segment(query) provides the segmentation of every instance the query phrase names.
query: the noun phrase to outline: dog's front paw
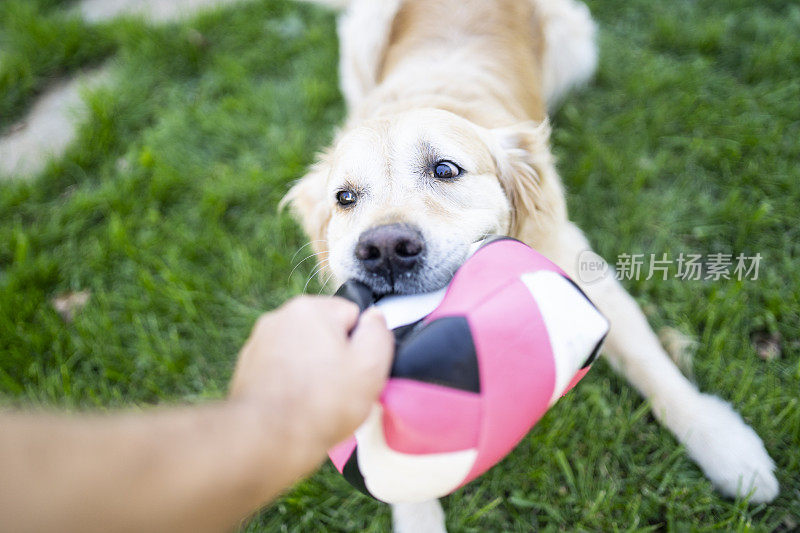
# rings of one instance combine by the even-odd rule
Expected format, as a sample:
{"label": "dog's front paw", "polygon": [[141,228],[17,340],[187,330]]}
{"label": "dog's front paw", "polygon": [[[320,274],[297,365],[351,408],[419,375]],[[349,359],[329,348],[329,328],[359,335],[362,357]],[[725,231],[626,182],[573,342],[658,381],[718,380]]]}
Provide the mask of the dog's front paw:
{"label": "dog's front paw", "polygon": [[775,465],[766,450],[760,437],[745,423],[741,417],[729,404],[714,396],[701,394],[690,417],[691,422],[682,441],[690,455],[721,493],[731,497],[750,495],[749,502],[754,503],[769,502],[775,498],[780,490],[774,471]]}

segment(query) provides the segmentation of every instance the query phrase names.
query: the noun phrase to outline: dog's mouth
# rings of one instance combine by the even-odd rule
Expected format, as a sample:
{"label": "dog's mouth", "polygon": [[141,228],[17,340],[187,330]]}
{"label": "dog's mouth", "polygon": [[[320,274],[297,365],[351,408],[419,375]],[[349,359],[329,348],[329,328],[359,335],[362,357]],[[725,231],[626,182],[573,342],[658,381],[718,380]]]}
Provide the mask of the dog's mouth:
{"label": "dog's mouth", "polygon": [[344,280],[351,279],[366,285],[376,298],[392,295],[412,295],[438,291],[449,284],[462,264],[485,243],[503,237],[486,232],[475,241],[458,243],[452,242],[428,248],[412,268],[395,268],[388,265],[382,269],[367,268],[362,264],[355,263],[349,273],[344,276]]}
{"label": "dog's mouth", "polygon": [[448,252],[439,254],[426,254],[413,268],[404,270],[390,269],[380,273],[371,272],[361,267],[351,278],[357,280],[367,286],[377,298],[389,295],[410,295],[434,292],[448,285],[458,269],[488,238],[484,237],[469,244],[465,244],[451,248]]}
{"label": "dog's mouth", "polygon": [[451,280],[460,263],[451,268],[447,266],[434,268],[424,263],[403,272],[390,271],[383,274],[379,274],[363,271],[359,272],[354,278],[369,287],[377,298],[389,295],[410,295],[430,292],[438,290],[447,285]]}

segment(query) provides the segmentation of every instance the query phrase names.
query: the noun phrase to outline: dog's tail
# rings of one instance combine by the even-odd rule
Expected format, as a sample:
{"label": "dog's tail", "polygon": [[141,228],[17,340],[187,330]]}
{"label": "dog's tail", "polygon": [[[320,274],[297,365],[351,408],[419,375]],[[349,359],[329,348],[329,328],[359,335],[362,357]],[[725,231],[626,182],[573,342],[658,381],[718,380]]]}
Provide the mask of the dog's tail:
{"label": "dog's tail", "polygon": [[339,62],[340,86],[348,108],[352,109],[376,86],[380,67],[390,36],[392,23],[403,0],[302,0],[339,10],[337,25],[340,47]]}
{"label": "dog's tail", "polygon": [[596,38],[597,29],[587,6],[576,0],[533,0],[544,32],[546,50],[543,57],[543,92],[549,109],[555,108],[569,90],[586,83],[593,75],[597,67],[598,57]]}

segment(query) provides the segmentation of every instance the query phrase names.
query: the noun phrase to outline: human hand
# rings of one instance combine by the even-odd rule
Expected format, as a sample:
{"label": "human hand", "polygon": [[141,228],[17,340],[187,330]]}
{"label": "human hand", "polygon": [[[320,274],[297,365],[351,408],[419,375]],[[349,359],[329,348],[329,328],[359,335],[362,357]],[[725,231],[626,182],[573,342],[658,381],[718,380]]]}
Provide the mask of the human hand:
{"label": "human hand", "polygon": [[379,396],[389,372],[394,341],[381,313],[375,309],[368,310],[360,316],[357,306],[341,298],[323,297],[297,297],[275,311],[261,315],[241,352],[231,384],[230,399],[257,409],[280,410],[279,415],[287,424],[285,430],[307,444],[317,445],[315,451],[320,454],[352,433],[367,416],[372,404]]}

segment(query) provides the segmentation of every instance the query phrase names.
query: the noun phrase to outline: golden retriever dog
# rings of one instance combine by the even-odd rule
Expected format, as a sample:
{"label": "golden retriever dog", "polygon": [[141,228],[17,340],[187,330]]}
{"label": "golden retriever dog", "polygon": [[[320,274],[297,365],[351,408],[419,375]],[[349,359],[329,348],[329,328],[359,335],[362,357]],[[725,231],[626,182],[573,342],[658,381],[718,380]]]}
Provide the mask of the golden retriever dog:
{"label": "golden retriever dog", "polygon": [[[340,83],[348,108],[348,120],[309,172],[292,187],[285,199],[310,238],[321,265],[338,283],[355,277],[379,293],[418,293],[442,288],[465,259],[472,244],[490,234],[503,234],[518,238],[550,258],[580,283],[577,257],[591,248],[583,234],[568,218],[563,189],[549,149],[547,112],[569,88],[589,80],[596,65],[595,26],[585,5],[573,0],[347,0],[339,2]],[[727,402],[701,392],[681,374],[658,341],[640,308],[611,274],[581,286],[612,324],[604,349],[608,362],[631,382],[650,403],[654,416],[671,431],[719,491],[726,495],[749,494],[751,503],[771,501],[779,492],[773,464],[760,439]],[[393,521],[396,531],[443,531],[445,519],[438,501],[394,505]]]}

